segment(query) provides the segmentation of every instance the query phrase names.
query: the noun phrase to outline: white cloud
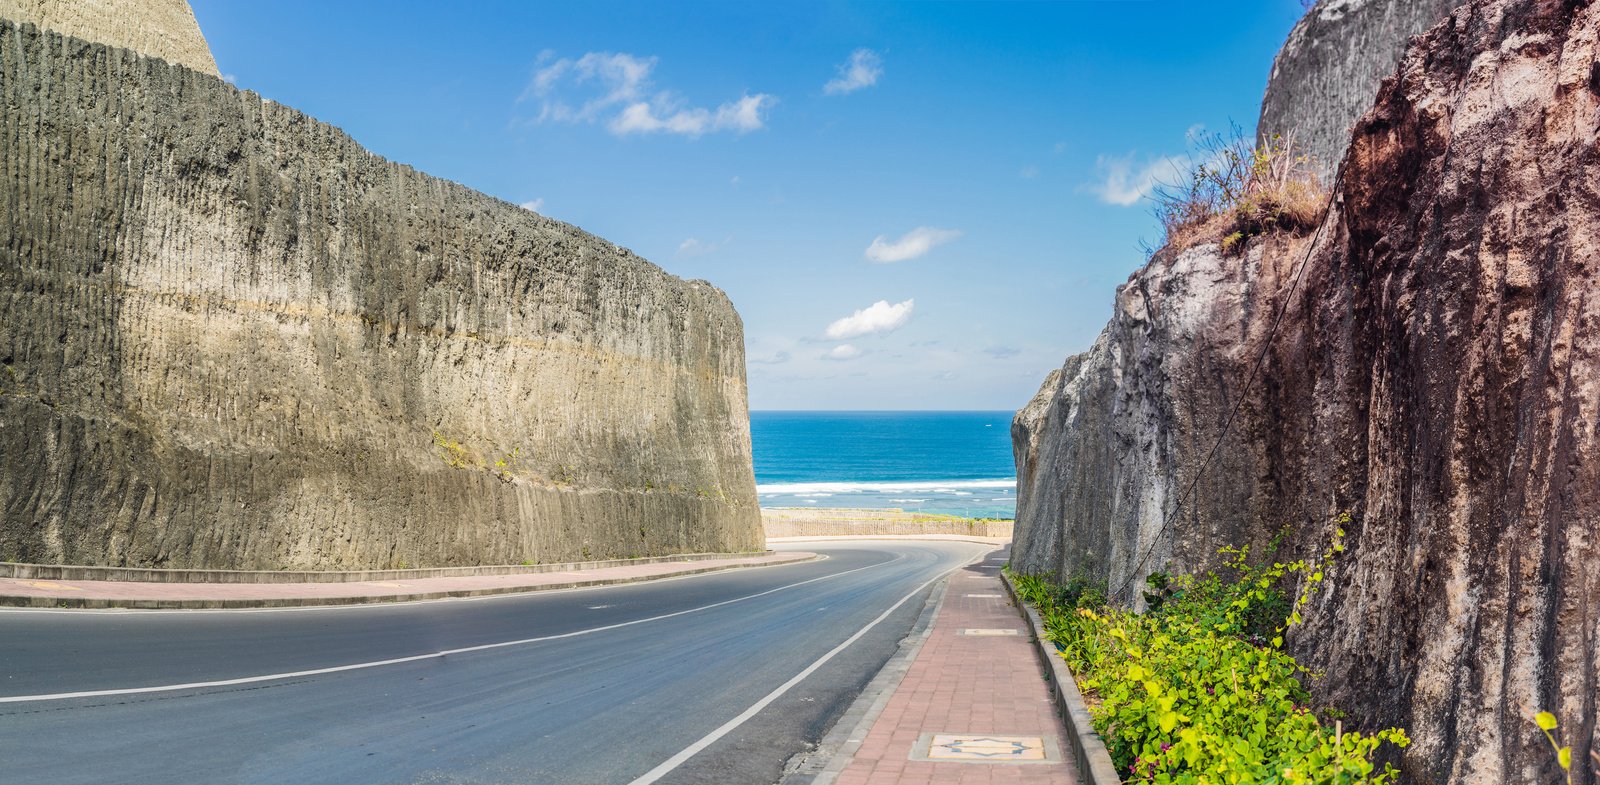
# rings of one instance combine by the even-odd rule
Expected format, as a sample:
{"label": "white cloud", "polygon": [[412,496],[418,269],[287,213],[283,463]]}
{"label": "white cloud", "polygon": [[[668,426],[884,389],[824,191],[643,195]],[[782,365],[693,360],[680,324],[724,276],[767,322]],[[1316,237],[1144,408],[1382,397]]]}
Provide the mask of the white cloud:
{"label": "white cloud", "polygon": [[766,365],[774,365],[786,363],[791,359],[791,353],[786,350],[780,350],[770,354],[749,356],[748,363]]}
{"label": "white cloud", "polygon": [[732,241],[731,236],[721,241],[704,241],[694,237],[686,238],[678,247],[675,256],[684,257],[702,256],[713,253]]}
{"label": "white cloud", "polygon": [[527,210],[538,213],[541,212],[544,206],[544,198],[537,198],[532,200],[520,203],[519,206]]}
{"label": "white cloud", "polygon": [[1018,175],[1024,179],[1035,179],[1039,177],[1040,171],[1036,165],[1029,164],[1020,169]]}
{"label": "white cloud", "polygon": [[537,99],[541,106],[536,122],[595,123],[604,119],[607,130],[619,136],[640,133],[670,133],[693,137],[716,131],[748,132],[765,127],[764,114],[778,99],[765,93],[744,96],[711,109],[691,106],[670,90],[656,90],[650,78],[658,58],[637,56],[626,53],[590,52],[578,58],[555,58],[551,52],[540,54],[539,67],[518,102]]}
{"label": "white cloud", "polygon": [[773,96],[763,94],[745,96],[735,101],[723,104],[714,111],[699,107],[676,108],[671,100],[660,96],[654,101],[638,101],[628,105],[607,124],[612,133],[621,136],[636,133],[651,133],[664,132],[696,137],[711,131],[731,130],[741,134],[764,127],[762,111],[777,102]]}
{"label": "white cloud", "polygon": [[824,92],[829,95],[845,94],[874,85],[882,74],[881,56],[871,50],[862,48],[853,52],[848,61],[838,67],[838,75],[824,86]]}
{"label": "white cloud", "polygon": [[[648,86],[649,76],[657,61],[654,57],[643,58],[624,53],[590,52],[577,59],[563,58],[551,61],[553,54],[547,51],[540,55],[539,62],[549,63],[538,69],[518,102],[533,97],[541,100],[540,121],[576,122],[592,122],[602,113],[617,105],[641,98]],[[585,99],[574,106],[570,100],[581,94]],[[564,84],[571,88],[562,91]]]}
{"label": "white cloud", "polygon": [[1097,161],[1097,167],[1103,179],[1091,188],[1104,202],[1121,206],[1132,206],[1148,196],[1159,186],[1176,184],[1182,181],[1188,168],[1189,160],[1181,156],[1169,156],[1150,160],[1141,165],[1136,165],[1132,156],[1113,158],[1102,156]]}
{"label": "white cloud", "polygon": [[860,349],[850,344],[840,344],[832,349],[823,356],[830,360],[847,360],[859,357],[862,353]]}
{"label": "white cloud", "polygon": [[236,75],[231,73],[223,74],[220,76],[223,80],[231,85],[237,86]]}
{"label": "white cloud", "polygon": [[825,332],[827,338],[839,340],[875,333],[890,332],[906,324],[911,317],[914,306],[914,299],[909,299],[893,305],[884,300],[880,300],[864,309],[857,310],[850,316],[841,318],[829,324]]}
{"label": "white cloud", "polygon": [[929,227],[918,227],[908,232],[893,242],[889,242],[885,236],[880,235],[874,239],[865,252],[866,258],[874,262],[889,263],[918,258],[926,254],[935,247],[952,241],[962,236],[962,232],[958,230]]}

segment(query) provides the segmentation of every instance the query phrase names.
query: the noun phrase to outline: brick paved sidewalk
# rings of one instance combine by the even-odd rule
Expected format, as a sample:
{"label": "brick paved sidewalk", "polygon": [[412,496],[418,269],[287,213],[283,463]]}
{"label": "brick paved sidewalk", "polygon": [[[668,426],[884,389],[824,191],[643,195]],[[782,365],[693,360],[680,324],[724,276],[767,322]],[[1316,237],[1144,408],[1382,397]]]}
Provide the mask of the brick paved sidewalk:
{"label": "brick paved sidewalk", "polygon": [[[997,551],[988,560],[953,574],[930,634],[854,756],[835,781],[838,785],[868,785],[962,783],[1049,783],[1065,785],[1077,782],[1066,734],[1031,642],[1026,622],[1011,603],[998,575],[1005,551]],[[1014,630],[1012,635],[994,634],[995,630]]]}
{"label": "brick paved sidewalk", "polygon": [[817,555],[806,552],[785,552],[691,561],[668,561],[528,574],[456,576],[328,583],[165,583],[88,580],[41,580],[21,578],[0,578],[0,605],[48,607],[223,608],[230,607],[271,607],[384,602],[508,593],[624,583],[745,567],[766,566],[813,559]]}

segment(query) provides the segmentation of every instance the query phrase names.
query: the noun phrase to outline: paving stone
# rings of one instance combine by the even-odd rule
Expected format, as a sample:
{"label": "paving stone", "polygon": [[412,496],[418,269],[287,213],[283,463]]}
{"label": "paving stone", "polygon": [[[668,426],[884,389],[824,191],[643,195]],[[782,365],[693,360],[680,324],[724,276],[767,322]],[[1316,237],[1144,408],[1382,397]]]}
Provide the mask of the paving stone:
{"label": "paving stone", "polygon": [[[1072,785],[1078,782],[1069,751],[1059,742],[1066,737],[1028,637],[1019,633],[1017,610],[1007,602],[951,591],[934,621],[932,633],[853,757],[835,781],[835,785],[955,785],[1025,783],[1045,785]],[[980,589],[976,593],[1004,595],[995,559],[969,567],[959,586]],[[1010,765],[991,762],[1003,759],[1011,761]]]}

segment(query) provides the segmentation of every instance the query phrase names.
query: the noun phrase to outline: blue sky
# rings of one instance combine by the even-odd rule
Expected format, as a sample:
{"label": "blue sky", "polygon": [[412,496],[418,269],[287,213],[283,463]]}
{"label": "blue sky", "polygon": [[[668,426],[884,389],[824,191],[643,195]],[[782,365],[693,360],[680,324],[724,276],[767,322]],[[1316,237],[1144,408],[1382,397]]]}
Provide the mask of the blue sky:
{"label": "blue sky", "polygon": [[379,154],[571,223],[627,247],[680,276],[707,279],[726,290],[746,323],[751,406],[757,409],[1016,409],[1028,401],[1048,371],[1091,344],[1110,312],[1114,288],[1145,260],[1139,243],[1157,236],[1147,203],[1138,200],[1143,173],[1184,152],[1190,129],[1253,128],[1272,57],[1303,9],[1299,0],[1231,2],[740,2],[380,3],[192,1],[221,71],[236,84],[337,126]]}

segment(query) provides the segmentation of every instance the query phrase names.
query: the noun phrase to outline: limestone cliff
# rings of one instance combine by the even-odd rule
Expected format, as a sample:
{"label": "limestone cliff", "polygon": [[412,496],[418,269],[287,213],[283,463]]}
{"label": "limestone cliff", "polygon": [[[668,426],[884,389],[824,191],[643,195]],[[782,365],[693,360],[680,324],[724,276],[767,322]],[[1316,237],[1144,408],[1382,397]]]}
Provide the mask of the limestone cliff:
{"label": "limestone cliff", "polygon": [[73,37],[131,50],[212,75],[218,75],[217,66],[187,0],[0,0],[0,18],[19,23],[29,23]]}
{"label": "limestone cliff", "polygon": [[[1268,468],[1239,422],[1225,433],[1235,390],[1253,360],[1251,342],[1264,336],[1290,254],[1305,243],[1274,237],[1252,247],[1241,257],[1223,256],[1212,243],[1178,253],[1164,249],[1117,290],[1113,318],[1093,346],[1050,375],[1034,399],[1014,418],[1013,429],[1019,492],[1012,561],[1021,571],[1104,580],[1125,598],[1136,600],[1145,575],[1169,565],[1204,565],[1220,546],[1265,540],[1257,536],[1258,476]],[[1194,483],[1198,484],[1176,520],[1172,520],[1177,499]],[[1212,463],[1206,472],[1195,471],[1209,456]]]}
{"label": "limestone cliff", "polygon": [[[1020,491],[1016,559],[1023,568],[1093,576],[1133,587],[1152,569],[1185,570],[1208,564],[1220,543],[1264,542],[1281,524],[1295,527],[1289,549],[1304,555],[1327,542],[1329,520],[1342,510],[1355,514],[1348,545],[1290,645],[1302,662],[1325,673],[1312,689],[1368,726],[1403,725],[1415,739],[1402,761],[1410,782],[1554,782],[1554,758],[1528,717],[1541,708],[1561,716],[1573,749],[1575,782],[1591,785],[1600,679],[1600,291],[1600,5],[1556,0],[1475,0],[1418,39],[1354,130],[1348,161],[1318,241],[1268,239],[1238,261],[1206,248],[1159,253],[1119,291],[1115,317],[1093,349],[1068,361],[1015,421]],[[1239,416],[1219,439],[1236,400]]]}
{"label": "limestone cliff", "polygon": [[1257,124],[1257,144],[1276,136],[1293,137],[1298,149],[1314,158],[1325,182],[1330,178],[1346,148],[1353,123],[1371,106],[1382,79],[1393,72],[1410,38],[1426,30],[1445,17],[1462,0],[1320,0],[1298,21],[1274,61]]}
{"label": "limestone cliff", "polygon": [[724,294],[708,283],[676,279],[630,252],[565,224],[374,156],[337,129],[196,71],[22,25],[0,22],[0,490],[0,559],[87,564],[266,569],[420,566],[567,560],[691,551],[742,551],[762,546],[750,454],[741,321]]}

